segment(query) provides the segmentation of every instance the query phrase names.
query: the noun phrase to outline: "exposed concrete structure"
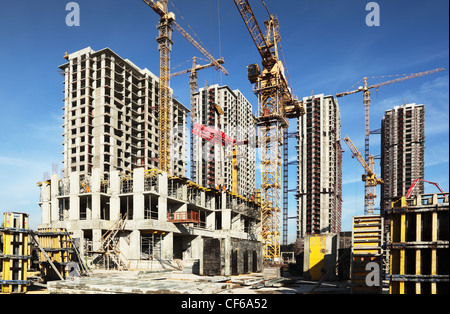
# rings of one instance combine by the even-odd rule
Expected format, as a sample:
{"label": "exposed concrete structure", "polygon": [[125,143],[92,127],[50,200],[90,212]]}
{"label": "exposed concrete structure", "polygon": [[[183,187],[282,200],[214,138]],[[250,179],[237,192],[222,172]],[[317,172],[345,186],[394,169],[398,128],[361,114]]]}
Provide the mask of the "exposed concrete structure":
{"label": "exposed concrete structure", "polygon": [[[425,121],[425,105],[407,104],[401,106],[397,106],[392,109],[385,112],[385,116],[382,121],[382,128],[381,177],[384,181],[381,191],[381,201],[380,203],[382,214],[385,209],[391,208],[391,198],[405,196],[409,188],[416,179],[424,179]],[[419,195],[424,193],[424,187],[423,182],[418,182],[413,192],[413,195]]]}
{"label": "exposed concrete structure", "polygon": [[[38,228],[60,228],[72,232],[72,238],[79,241],[81,254],[90,257],[92,265],[121,269],[180,269],[192,273],[214,275],[226,275],[262,271],[262,251],[259,237],[260,227],[260,205],[248,198],[231,194],[222,190],[208,189],[188,180],[186,176],[186,117],[188,110],[173,98],[172,107],[172,177],[158,170],[159,120],[159,79],[146,69],[141,70],[130,61],[123,59],[108,48],[95,52],[90,47],[66,56],[68,62],[60,67],[65,76],[64,137],[64,176],[53,175],[50,180],[41,184],[41,195],[42,223]],[[251,106],[239,93],[228,90],[221,95],[226,101],[224,107],[240,105],[251,112]],[[254,183],[254,157],[244,161],[253,165],[253,176],[239,183],[253,193]],[[229,134],[242,140],[243,134]],[[237,118],[238,112],[228,111]]]}
{"label": "exposed concrete structure", "polygon": [[163,261],[169,263],[179,260],[181,267],[197,269],[199,274],[218,275],[228,275],[262,271],[261,245],[259,241],[260,219],[259,206],[252,201],[223,192],[203,188],[189,181],[154,171],[146,171],[142,168],[136,168],[131,177],[115,171],[109,173],[108,180],[104,180],[100,169],[94,169],[93,174],[82,181],[78,172],[72,172],[68,178],[59,179],[57,175],[53,175],[50,182],[43,183],[41,204],[42,212],[42,224],[38,228],[64,228],[73,233],[72,237],[80,239],[80,253],[98,252],[101,248],[103,235],[126,213],[127,219],[123,229],[118,234],[118,247],[128,263],[128,268],[139,269],[160,269]]}
{"label": "exposed concrete structure", "polygon": [[[100,168],[103,173],[116,170],[129,173],[136,167],[150,169],[158,167],[159,138],[159,78],[146,69],[142,70],[127,59],[125,60],[108,48],[96,52],[89,47],[66,56],[68,62],[60,67],[64,74],[64,152],[64,171],[66,178],[73,172],[87,175],[92,173],[94,168]],[[172,115],[172,164],[173,174],[186,177],[186,117],[189,110],[173,98]]]}
{"label": "exposed concrete structure", "polygon": [[[218,131],[224,132],[226,136],[235,139],[239,142],[248,140],[248,144],[238,145],[237,173],[238,187],[237,193],[248,198],[254,196],[256,177],[256,150],[255,146],[256,128],[252,111],[252,106],[239,90],[233,90],[227,86],[214,85],[198,89],[198,93],[193,95],[196,103],[195,122]],[[224,185],[227,190],[232,191],[232,161],[233,145],[224,146],[209,142],[195,135],[194,140],[194,162],[192,180],[198,184],[209,188],[213,188],[220,184]],[[216,109],[217,104],[224,111],[221,116]]]}
{"label": "exposed concrete structure", "polygon": [[298,134],[297,179],[298,190],[297,213],[297,238],[303,238],[306,234],[339,233],[341,229],[342,185],[342,150],[340,142],[341,135],[340,112],[337,100],[332,96],[319,95],[303,98],[307,114],[298,119]]}

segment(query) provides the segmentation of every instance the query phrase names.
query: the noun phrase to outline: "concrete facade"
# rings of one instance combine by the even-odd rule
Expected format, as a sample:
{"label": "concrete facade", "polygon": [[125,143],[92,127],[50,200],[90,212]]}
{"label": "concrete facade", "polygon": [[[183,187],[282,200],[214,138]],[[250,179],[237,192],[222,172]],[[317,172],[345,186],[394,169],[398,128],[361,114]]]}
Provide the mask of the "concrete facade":
{"label": "concrete facade", "polygon": [[[240,142],[248,140],[248,144],[238,145],[238,168],[237,172],[238,184],[237,194],[249,198],[254,195],[256,176],[256,150],[255,146],[256,130],[251,104],[239,90],[233,90],[227,86],[212,85],[200,89],[194,96],[196,106],[195,113],[197,123],[222,132],[227,136]],[[232,155],[233,149],[232,145],[223,146],[209,142],[197,136],[194,136],[194,164],[192,176],[192,180],[200,185],[213,188],[220,184],[230,191],[232,190]],[[216,109],[216,104],[225,112],[221,116]]]}
{"label": "concrete facade", "polygon": [[342,150],[340,142],[341,135],[340,112],[337,100],[332,96],[319,95],[303,98],[306,114],[298,120],[297,184],[298,188],[297,201],[297,237],[301,238],[310,234],[337,233],[341,232],[342,190]]}
{"label": "concrete facade", "polygon": [[[260,207],[252,201],[223,192],[203,188],[190,181],[176,177],[167,178],[167,174],[156,171],[147,171],[143,168],[136,168],[131,176],[113,170],[106,181],[100,169],[95,168],[88,180],[80,180],[81,174],[73,171],[68,178],[59,178],[55,175],[41,186],[41,195],[42,223],[38,228],[64,228],[73,233],[73,238],[79,239],[81,253],[85,255],[100,249],[102,236],[126,213],[127,218],[124,228],[118,235],[118,246],[128,262],[129,268],[146,269],[159,269],[163,261],[171,263],[178,260],[184,267],[196,267],[200,274],[211,273],[209,266],[219,271],[212,271],[216,275],[229,275],[235,272],[241,273],[262,270],[262,249],[259,241],[260,219]],[[213,265],[207,263],[211,258],[210,252],[205,249],[204,241],[208,239],[216,239],[219,244],[218,253],[221,258]],[[170,217],[187,212],[197,212],[200,219],[196,222],[171,222]]]}
{"label": "concrete facade", "polygon": [[[99,168],[105,173],[116,170],[128,173],[139,166],[147,169],[158,168],[159,140],[159,78],[146,69],[141,69],[127,59],[123,59],[107,47],[97,52],[88,47],[67,56],[68,62],[59,67],[64,76],[64,143],[63,160],[65,177],[69,177],[72,172],[88,175],[92,173],[94,168]],[[187,155],[186,138],[187,133],[186,118],[189,110],[173,98],[172,113],[173,135],[171,158],[173,175],[186,176],[186,159]]]}

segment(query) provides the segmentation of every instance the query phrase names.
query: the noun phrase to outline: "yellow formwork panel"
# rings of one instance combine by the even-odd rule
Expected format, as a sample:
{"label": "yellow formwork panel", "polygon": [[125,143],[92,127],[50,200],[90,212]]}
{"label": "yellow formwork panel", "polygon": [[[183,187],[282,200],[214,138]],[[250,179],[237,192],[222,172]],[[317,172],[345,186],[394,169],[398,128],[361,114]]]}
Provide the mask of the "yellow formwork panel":
{"label": "yellow formwork panel", "polygon": [[28,261],[30,257],[28,241],[28,214],[11,212],[13,213],[4,213],[3,232],[3,250],[2,263],[3,267],[2,278],[2,293],[26,293],[27,289],[27,279]]}
{"label": "yellow formwork panel", "polygon": [[393,203],[393,207],[385,212],[391,222],[391,241],[386,245],[390,252],[390,258],[389,290],[391,294],[431,294],[446,293],[448,289],[449,273],[439,273],[440,269],[437,264],[448,264],[448,254],[439,256],[439,250],[448,250],[449,246],[448,235],[448,222],[439,220],[448,220],[448,212],[449,206],[447,193],[429,194],[418,195],[413,199],[409,199]]}
{"label": "yellow formwork panel", "polygon": [[[72,244],[71,243],[69,234],[66,229],[48,228],[43,229],[39,229],[39,243],[44,249],[51,260],[55,265],[62,276],[65,278],[69,275],[69,270],[66,264],[71,261]],[[48,263],[46,258],[42,252],[40,252],[40,257],[41,271],[45,279],[59,278],[55,271]]]}
{"label": "yellow formwork panel", "polygon": [[[353,216],[352,241],[351,277],[352,285],[351,293],[381,293],[381,281],[382,253],[383,232],[382,234],[383,218],[378,215],[369,215],[365,216]],[[372,270],[371,263],[374,263],[378,265],[378,278],[379,284],[373,286],[368,284],[366,280],[369,276],[371,279],[373,275]]]}
{"label": "yellow formwork panel", "polygon": [[320,280],[323,275],[322,271],[325,267],[325,263],[326,241],[326,236],[313,236],[309,238],[309,269],[311,280]]}

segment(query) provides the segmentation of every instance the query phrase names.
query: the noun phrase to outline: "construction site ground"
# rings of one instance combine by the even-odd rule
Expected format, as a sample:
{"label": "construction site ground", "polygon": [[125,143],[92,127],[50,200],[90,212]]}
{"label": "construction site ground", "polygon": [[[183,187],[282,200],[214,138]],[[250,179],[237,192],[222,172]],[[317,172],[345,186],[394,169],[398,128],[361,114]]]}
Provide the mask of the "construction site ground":
{"label": "construction site ground", "polygon": [[26,294],[239,294],[244,295],[253,294],[350,294],[349,282],[345,281],[339,282],[322,282],[319,286],[317,281],[305,281],[302,277],[290,276],[275,278],[267,278],[258,273],[234,276],[202,276],[176,271],[115,271],[95,270],[88,276],[76,277],[67,280],[52,281],[45,284],[38,283],[29,286]]}

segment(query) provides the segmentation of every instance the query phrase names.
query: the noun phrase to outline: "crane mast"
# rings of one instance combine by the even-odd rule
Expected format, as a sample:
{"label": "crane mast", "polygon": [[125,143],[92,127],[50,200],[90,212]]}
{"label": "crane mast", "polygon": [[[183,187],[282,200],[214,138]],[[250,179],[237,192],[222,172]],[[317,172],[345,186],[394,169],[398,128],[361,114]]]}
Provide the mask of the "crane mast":
{"label": "crane mast", "polygon": [[366,215],[373,215],[375,210],[374,210],[376,194],[376,186],[385,183],[382,179],[377,177],[374,170],[374,159],[373,155],[369,155],[369,164],[364,160],[359,151],[347,135],[344,140],[352,152],[352,156],[357,158],[360,163],[363,167],[366,173],[362,177],[362,179],[365,183],[365,201]]}
{"label": "crane mast", "polygon": [[[189,81],[190,89],[190,93],[191,115],[191,131],[196,123],[196,116],[195,99],[194,95],[198,87],[198,71],[204,69],[212,67],[217,65],[215,64],[224,64],[224,59],[218,59],[205,65],[197,65],[197,58],[193,56],[193,61],[192,68],[188,69],[175,73],[171,74],[171,77],[173,77],[188,73],[189,73],[190,83]],[[190,173],[192,179],[195,171],[195,165],[193,161],[195,160],[194,151],[194,146],[193,135],[191,132],[190,137],[190,152],[191,168]]]}
{"label": "crane mast", "polygon": [[281,195],[281,173],[282,156],[281,147],[283,143],[283,134],[289,126],[289,118],[297,118],[305,113],[303,103],[294,97],[288,87],[285,72],[285,67],[278,54],[278,46],[280,42],[278,18],[270,14],[270,20],[265,22],[266,34],[262,32],[248,0],[233,0],[260,54],[262,61],[262,72],[258,64],[249,65],[247,69],[249,81],[254,85],[253,90],[258,97],[259,107],[259,112],[256,122],[259,128],[259,135],[261,151],[261,241],[263,245],[263,258],[265,263],[275,262],[281,255],[280,231]]}

